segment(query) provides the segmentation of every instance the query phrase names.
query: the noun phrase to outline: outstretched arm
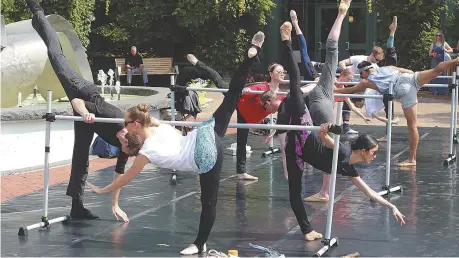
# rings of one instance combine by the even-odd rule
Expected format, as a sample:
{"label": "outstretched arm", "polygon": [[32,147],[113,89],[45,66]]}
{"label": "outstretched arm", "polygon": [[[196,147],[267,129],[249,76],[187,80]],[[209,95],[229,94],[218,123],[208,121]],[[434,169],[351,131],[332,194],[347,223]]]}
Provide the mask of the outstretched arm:
{"label": "outstretched arm", "polygon": [[371,120],[371,119],[366,117],[360,110],[361,109],[358,109],[350,99],[351,98],[345,98],[345,102],[347,103],[351,110],[359,116],[366,122],[372,121]]}
{"label": "outstretched arm", "polygon": [[389,208],[391,208],[396,219],[401,225],[405,223],[404,219],[402,218],[406,217],[402,214],[400,212],[395,205],[386,200],[379,195],[373,190],[359,177],[349,177],[349,178],[353,184],[369,198],[374,201]]}
{"label": "outstretched arm", "polygon": [[406,69],[404,68],[393,66],[388,66],[402,73],[406,73],[413,74],[415,73],[411,70]]}
{"label": "outstretched arm", "polygon": [[335,93],[346,94],[350,94],[354,93],[363,92],[368,88],[373,88],[371,89],[379,90],[376,88],[371,86],[369,82],[366,80],[361,80],[357,85],[350,87],[345,88],[335,89]]}
{"label": "outstretched arm", "polygon": [[148,158],[143,155],[138,155],[134,161],[133,165],[128,169],[126,173],[118,177],[109,185],[101,189],[89,183],[88,184],[89,187],[96,193],[101,194],[115,191],[127,184],[142,171],[146,164],[150,163],[149,162]]}

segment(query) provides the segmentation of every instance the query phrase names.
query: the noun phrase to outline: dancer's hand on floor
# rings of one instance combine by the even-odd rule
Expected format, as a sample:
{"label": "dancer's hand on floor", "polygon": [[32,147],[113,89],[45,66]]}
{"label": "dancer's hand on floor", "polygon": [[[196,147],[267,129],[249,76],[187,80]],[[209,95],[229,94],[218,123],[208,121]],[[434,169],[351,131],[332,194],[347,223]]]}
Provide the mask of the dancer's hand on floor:
{"label": "dancer's hand on floor", "polygon": [[92,113],[87,113],[82,116],[83,118],[85,123],[94,123],[95,121],[95,115]]}
{"label": "dancer's hand on floor", "polygon": [[401,225],[405,224],[404,218],[405,216],[399,211],[397,207],[394,206],[392,209],[393,214],[398,222],[400,222],[400,226]]}
{"label": "dancer's hand on floor", "polygon": [[125,223],[129,222],[129,219],[126,213],[117,205],[112,205],[112,212],[118,221],[119,220],[119,216]]}
{"label": "dancer's hand on floor", "polygon": [[368,124],[371,120],[370,118],[365,117],[364,121]]}
{"label": "dancer's hand on floor", "polygon": [[98,187],[91,184],[92,183],[87,182],[87,185],[90,189],[91,187],[91,189],[94,193],[101,194],[103,193],[101,188]]}

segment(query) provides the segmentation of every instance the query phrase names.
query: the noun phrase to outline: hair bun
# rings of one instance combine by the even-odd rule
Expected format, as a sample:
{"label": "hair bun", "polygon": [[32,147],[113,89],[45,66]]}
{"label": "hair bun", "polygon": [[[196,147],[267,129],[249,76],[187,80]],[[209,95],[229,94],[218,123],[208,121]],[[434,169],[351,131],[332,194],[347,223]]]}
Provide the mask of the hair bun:
{"label": "hair bun", "polygon": [[142,104],[138,104],[137,107],[138,110],[142,112],[147,113],[148,111],[148,105],[143,103]]}

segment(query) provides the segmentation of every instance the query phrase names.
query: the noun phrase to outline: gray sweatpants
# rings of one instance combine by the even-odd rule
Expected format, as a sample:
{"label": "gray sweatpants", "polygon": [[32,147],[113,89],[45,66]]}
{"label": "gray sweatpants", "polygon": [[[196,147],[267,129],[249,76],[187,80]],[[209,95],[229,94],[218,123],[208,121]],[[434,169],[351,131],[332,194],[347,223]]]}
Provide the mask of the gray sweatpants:
{"label": "gray sweatpants", "polygon": [[334,114],[333,113],[334,100],[333,95],[333,88],[335,77],[338,61],[338,42],[334,40],[327,39],[326,46],[326,54],[325,63],[323,67],[322,72],[316,87],[313,89],[309,95],[309,104],[311,117],[313,121],[314,125],[318,126],[324,123],[333,123]]}

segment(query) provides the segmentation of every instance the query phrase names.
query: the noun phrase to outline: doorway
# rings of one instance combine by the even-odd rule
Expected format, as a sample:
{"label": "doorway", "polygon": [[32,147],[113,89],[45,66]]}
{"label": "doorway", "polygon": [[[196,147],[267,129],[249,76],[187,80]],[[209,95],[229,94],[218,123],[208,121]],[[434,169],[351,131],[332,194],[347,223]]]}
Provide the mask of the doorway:
{"label": "doorway", "polygon": [[[376,40],[376,18],[375,13],[368,13],[365,3],[352,3],[347,16],[343,22],[339,43],[339,60],[343,60],[348,58],[353,55],[368,55],[375,44]],[[337,4],[316,4],[315,9],[315,27],[314,31],[315,41],[315,60],[322,62],[325,60],[326,41],[337,15]]]}

